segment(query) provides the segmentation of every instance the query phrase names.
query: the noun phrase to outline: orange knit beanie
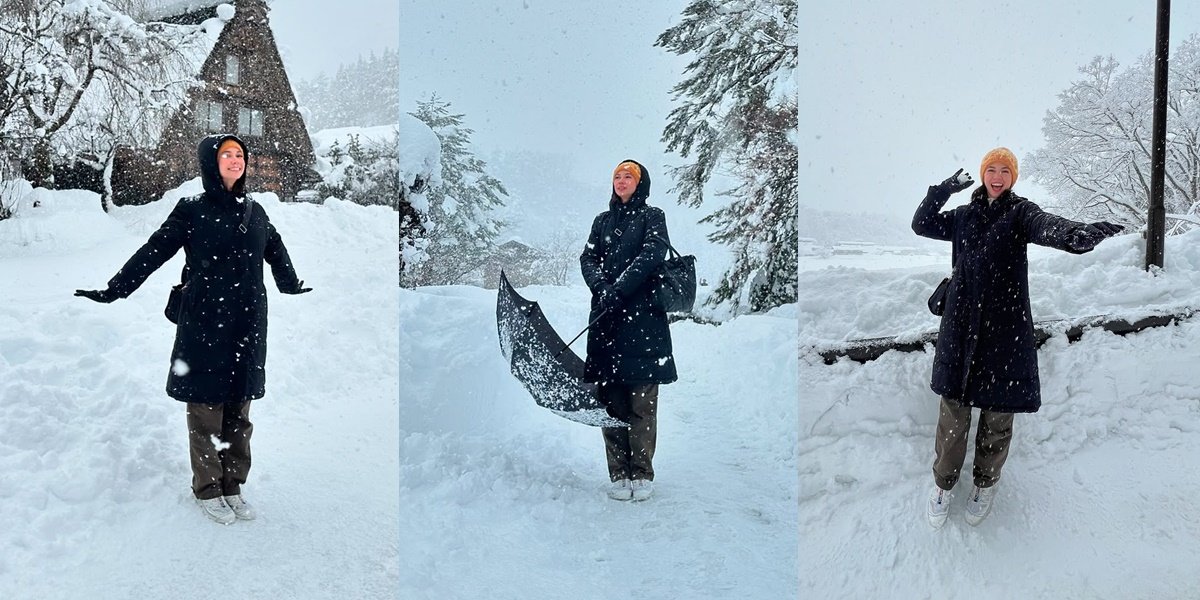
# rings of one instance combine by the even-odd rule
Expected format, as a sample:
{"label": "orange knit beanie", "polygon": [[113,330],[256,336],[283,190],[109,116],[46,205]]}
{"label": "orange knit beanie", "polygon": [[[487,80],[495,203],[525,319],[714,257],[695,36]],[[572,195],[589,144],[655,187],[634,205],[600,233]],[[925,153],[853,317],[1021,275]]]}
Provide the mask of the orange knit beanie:
{"label": "orange knit beanie", "polygon": [[1008,167],[1012,175],[1012,182],[1014,186],[1018,178],[1018,165],[1016,156],[1008,149],[1004,147],[998,147],[986,153],[981,162],[979,173],[981,180],[988,166],[994,163],[998,163]]}
{"label": "orange knit beanie", "polygon": [[633,177],[636,183],[640,182],[641,176],[641,171],[638,165],[632,162],[627,161],[619,164],[614,170],[613,175],[615,177],[619,173],[623,171],[630,173]]}
{"label": "orange knit beanie", "polygon": [[244,152],[244,148],[237,141],[233,139],[227,139],[226,141],[222,142],[219,146],[217,150],[217,155],[219,156],[226,150],[232,146]]}

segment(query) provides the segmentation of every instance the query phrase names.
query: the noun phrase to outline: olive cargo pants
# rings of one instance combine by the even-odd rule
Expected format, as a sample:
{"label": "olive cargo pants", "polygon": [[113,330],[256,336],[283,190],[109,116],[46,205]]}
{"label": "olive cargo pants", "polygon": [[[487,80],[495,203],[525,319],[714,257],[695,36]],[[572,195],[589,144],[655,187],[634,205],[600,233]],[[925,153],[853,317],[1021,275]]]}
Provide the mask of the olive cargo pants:
{"label": "olive cargo pants", "polygon": [[[941,398],[935,444],[935,458],[933,469],[936,485],[943,490],[951,490],[958,480],[965,459],[972,409],[948,398]],[[973,467],[974,485],[984,488],[994,485],[999,478],[1008,455],[1013,431],[1014,414],[981,409],[979,422],[976,433]]]}
{"label": "olive cargo pants", "polygon": [[601,403],[612,408],[609,413],[625,417],[630,427],[602,428],[610,477],[613,482],[622,479],[638,479],[653,480],[654,474],[652,463],[656,442],[656,409],[659,384],[627,385],[616,383],[604,383],[599,386]]}
{"label": "olive cargo pants", "polygon": [[217,404],[187,403],[187,422],[189,433],[190,458],[193,475],[192,488],[196,499],[207,499],[239,494],[241,484],[245,483],[251,465],[250,442],[253,426],[248,417],[250,401]]}

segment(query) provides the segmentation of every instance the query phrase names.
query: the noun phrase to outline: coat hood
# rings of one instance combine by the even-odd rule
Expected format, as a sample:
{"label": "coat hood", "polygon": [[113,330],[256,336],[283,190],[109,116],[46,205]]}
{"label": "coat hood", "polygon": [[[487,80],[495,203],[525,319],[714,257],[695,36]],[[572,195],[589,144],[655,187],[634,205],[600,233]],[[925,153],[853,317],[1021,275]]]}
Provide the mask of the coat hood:
{"label": "coat hood", "polygon": [[244,197],[246,170],[235,183],[232,191],[226,190],[218,169],[217,156],[217,151],[221,144],[228,140],[233,140],[241,146],[248,165],[249,159],[246,144],[239,138],[232,134],[220,134],[205,137],[198,145],[197,154],[201,177],[204,189],[207,195],[218,197]]}
{"label": "coat hood", "polygon": [[[640,170],[641,174],[639,181],[632,196],[627,204],[631,206],[644,205],[650,193],[651,178],[645,166],[632,159],[625,159],[620,163],[629,162],[636,164]],[[613,188],[610,200],[609,208],[616,208],[622,205],[622,201]]]}

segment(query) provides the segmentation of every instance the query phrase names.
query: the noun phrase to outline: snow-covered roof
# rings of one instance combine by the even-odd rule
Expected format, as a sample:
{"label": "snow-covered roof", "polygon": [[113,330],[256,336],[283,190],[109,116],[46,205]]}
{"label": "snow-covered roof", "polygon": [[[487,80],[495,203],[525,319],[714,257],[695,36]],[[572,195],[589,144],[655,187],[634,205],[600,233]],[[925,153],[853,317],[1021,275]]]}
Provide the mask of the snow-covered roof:
{"label": "snow-covered roof", "polygon": [[311,134],[315,152],[319,155],[327,155],[332,144],[336,142],[343,147],[348,144],[351,136],[357,137],[360,142],[387,143],[393,142],[397,135],[397,125],[384,125],[378,126],[363,127],[359,126],[325,129]]}
{"label": "snow-covered roof", "polygon": [[229,3],[231,0],[163,0],[150,3],[140,16],[143,21],[156,21],[166,18],[185,14],[206,9],[214,9],[221,4]]}
{"label": "snow-covered roof", "polygon": [[[157,21],[210,9],[215,13],[222,4],[229,4],[231,9],[236,0],[149,0],[138,16],[144,22]],[[271,4],[271,0],[267,0],[267,5]]]}

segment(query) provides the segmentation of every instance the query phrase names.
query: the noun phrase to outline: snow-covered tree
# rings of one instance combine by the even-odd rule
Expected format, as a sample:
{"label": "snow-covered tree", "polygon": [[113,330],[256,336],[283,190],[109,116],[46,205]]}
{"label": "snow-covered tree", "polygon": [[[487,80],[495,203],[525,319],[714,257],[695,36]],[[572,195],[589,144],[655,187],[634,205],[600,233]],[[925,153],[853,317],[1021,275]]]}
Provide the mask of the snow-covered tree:
{"label": "snow-covered tree", "polygon": [[488,174],[485,162],[474,155],[470,141],[472,130],[464,126],[463,115],[451,113],[449,103],[433,95],[429,100],[418,102],[418,109],[412,115],[427,125],[439,137],[441,148],[441,165],[440,182],[426,192],[428,207],[424,214],[424,256],[421,261],[406,268],[402,275],[403,285],[440,285],[461,283],[464,277],[480,268],[494,248],[496,238],[503,224],[493,213],[504,205],[507,192],[499,180]]}
{"label": "snow-covered tree", "polygon": [[[162,77],[170,56],[178,52],[178,39],[133,20],[123,9],[138,6],[135,0],[21,0],[0,10],[0,55],[4,62],[0,93],[0,148],[9,156],[23,156],[24,177],[35,185],[53,187],[53,164],[57,138],[65,132],[90,89],[103,88],[97,100],[121,105],[127,114],[137,114],[141,108],[150,113],[161,106],[161,99],[155,98],[146,80]],[[79,135],[120,137],[123,129],[138,125],[116,117],[104,122],[93,122]]]}
{"label": "snow-covered tree", "polygon": [[331,196],[363,205],[387,205],[399,210],[400,192],[399,157],[397,152],[398,138],[398,128],[388,137],[377,139],[363,138],[357,134],[349,134],[344,147],[336,140],[324,157],[329,161],[332,171],[316,189],[322,199]]}
{"label": "snow-covered tree", "polygon": [[540,248],[540,257],[533,263],[532,270],[536,282],[551,285],[566,286],[579,270],[580,240],[586,240],[588,233],[577,227],[562,227],[555,230]]}
{"label": "snow-covered tree", "polygon": [[376,126],[394,123],[399,113],[399,51],[385,49],[381,55],[372,54],[366,57],[359,57],[354,63],[341,65],[333,77],[322,74],[311,80],[298,82],[294,87],[298,102],[307,109],[311,117],[309,127],[314,130],[355,126]]}
{"label": "snow-covered tree", "polygon": [[798,153],[796,131],[798,120],[795,75],[797,56],[796,0],[693,0],[683,11],[682,21],[661,34],[655,44],[679,55],[694,56],[673,92],[679,106],[672,110],[662,138],[670,150],[694,161],[671,169],[680,203],[698,207],[704,202],[704,190],[714,173],[730,176],[734,186],[716,193],[732,200],[702,220],[717,227],[709,239],[733,247],[735,260],[708,301],[712,304],[731,302],[735,310],[745,302],[753,312],[795,301],[798,265],[796,243]]}
{"label": "snow-covered tree", "polygon": [[[1046,144],[1025,159],[1022,170],[1030,174],[1031,180],[1046,188],[1060,207],[1081,219],[1107,220],[1137,227],[1146,224],[1149,203],[1154,62],[1151,52],[1124,69],[1111,57],[1096,57],[1079,69],[1082,76],[1059,94],[1060,104],[1046,114],[1042,125]],[[1191,35],[1170,55],[1168,84],[1166,161],[1164,201],[1168,216],[1168,233],[1179,233],[1200,224],[1200,36]]]}
{"label": "snow-covered tree", "polygon": [[405,275],[407,265],[417,264],[425,260],[427,241],[424,215],[429,213],[428,189],[441,186],[441,143],[438,137],[424,122],[409,114],[400,114],[398,123],[399,139],[398,157],[400,185],[398,206],[399,228],[399,272],[401,286],[406,280]]}

